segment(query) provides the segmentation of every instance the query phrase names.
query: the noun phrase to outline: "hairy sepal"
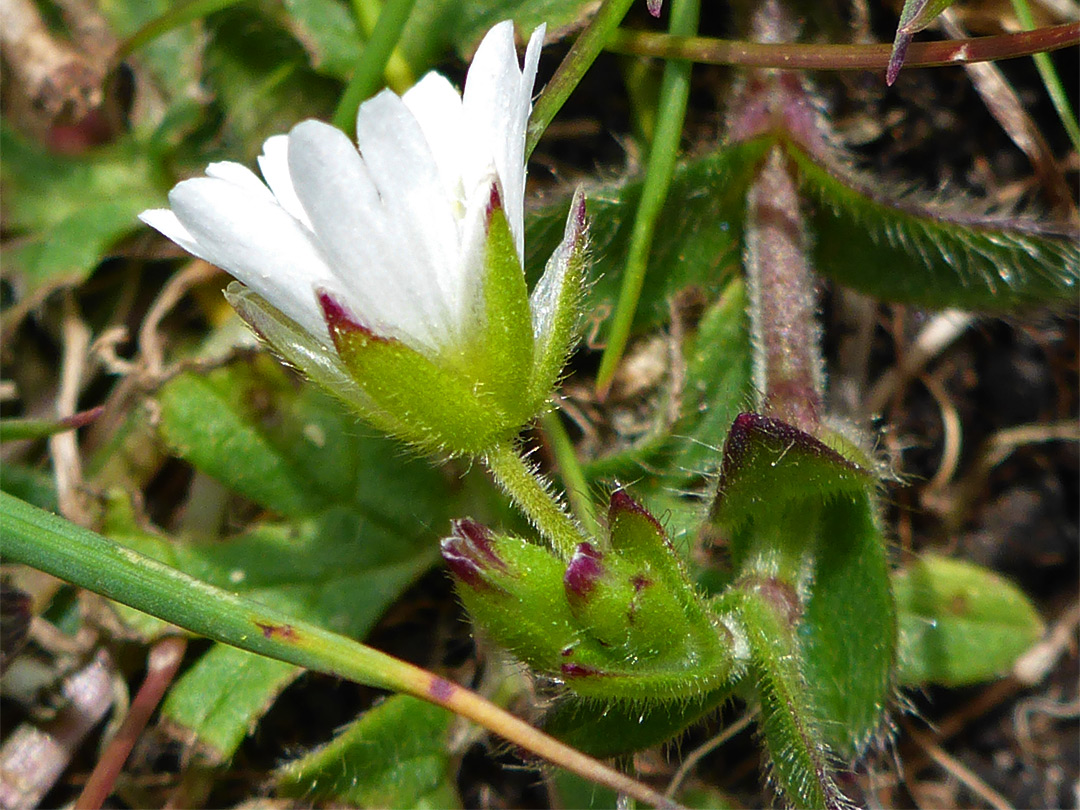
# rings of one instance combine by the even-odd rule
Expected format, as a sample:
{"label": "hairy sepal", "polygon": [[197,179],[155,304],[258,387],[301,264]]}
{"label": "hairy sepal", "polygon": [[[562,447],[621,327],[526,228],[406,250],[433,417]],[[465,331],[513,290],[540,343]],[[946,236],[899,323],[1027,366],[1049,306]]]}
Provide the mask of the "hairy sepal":
{"label": "hairy sepal", "polygon": [[584,191],[579,188],[575,193],[570,206],[562,242],[548,260],[545,270],[531,296],[535,345],[533,361],[533,377],[530,394],[533,399],[547,399],[555,386],[578,336],[586,286],[585,280],[588,267],[587,226]]}
{"label": "hairy sepal", "polygon": [[358,322],[326,292],[319,293],[330,333],[342,363],[363,393],[391,422],[376,422],[388,432],[427,451],[445,452],[454,455],[477,455],[514,435],[522,425],[500,408],[496,399],[482,386],[451,364],[442,364],[423,355],[396,339],[379,336]]}
{"label": "hairy sepal", "polygon": [[488,214],[487,236],[484,255],[483,296],[483,316],[480,320],[481,337],[474,341],[466,341],[465,352],[467,367],[510,420],[524,425],[542,409],[546,396],[538,402],[530,390],[534,345],[527,287],[516,249],[513,235],[506,217],[497,188],[493,185]]}
{"label": "hairy sepal", "polygon": [[453,536],[443,541],[443,555],[456,579],[459,593],[477,625],[534,669],[560,681],[578,695],[610,700],[663,701],[691,699],[732,683],[742,671],[731,629],[705,609],[692,585],[684,579],[672,580],[669,573],[678,569],[662,555],[674,555],[663,535],[649,534],[660,546],[653,554],[622,555],[614,542],[603,550],[583,542],[568,562],[550,551],[516,538],[476,532],[459,522]]}

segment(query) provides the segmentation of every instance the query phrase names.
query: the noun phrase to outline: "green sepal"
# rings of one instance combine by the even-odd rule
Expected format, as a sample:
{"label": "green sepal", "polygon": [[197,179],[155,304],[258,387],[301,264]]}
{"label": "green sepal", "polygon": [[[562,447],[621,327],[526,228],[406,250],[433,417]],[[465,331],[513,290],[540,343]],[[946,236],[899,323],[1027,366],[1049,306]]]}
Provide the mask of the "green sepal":
{"label": "green sepal", "polygon": [[[661,572],[646,562],[611,553],[601,556],[595,553],[583,556],[580,549],[567,567],[564,582],[571,609],[583,632],[583,644],[575,647],[567,659],[584,667],[599,666],[609,670],[612,661],[635,660],[635,669],[646,669],[653,665],[664,666],[669,658],[676,664],[683,656],[686,645],[707,646],[716,633],[698,610],[697,615],[688,614],[672,585],[663,579]],[[693,596],[683,582],[676,585]],[[585,575],[581,575],[581,567],[586,568]]]}
{"label": "green sepal", "polygon": [[493,185],[484,258],[482,336],[473,341],[466,340],[465,355],[469,373],[477,379],[511,421],[523,424],[535,416],[546,400],[548,391],[540,402],[535,402],[530,387],[534,349],[528,291],[512,233],[496,189]]}
{"label": "green sepal", "polygon": [[1044,633],[1045,625],[1028,598],[1015,586],[989,570],[964,561],[929,555],[914,560],[892,578],[898,605],[900,633],[899,679],[904,685],[917,686],[933,683],[949,686],[963,686],[1006,674],[1020,655],[1031,647]]}
{"label": "green sepal", "polygon": [[575,642],[577,628],[563,589],[564,564],[546,549],[515,537],[496,535],[478,524],[464,520],[454,522],[454,535],[442,541],[443,557],[458,583],[457,592],[475,624],[493,640],[538,671],[547,672],[557,671],[563,652]]}
{"label": "green sepal", "polygon": [[531,296],[532,321],[535,339],[532,383],[530,387],[530,400],[546,402],[556,384],[578,335],[585,289],[585,276],[588,265],[584,191],[578,188],[571,203],[562,241],[548,260],[545,270]]}
{"label": "green sepal", "polygon": [[822,730],[823,739],[836,753],[855,756],[874,738],[883,725],[886,706],[892,696],[896,649],[895,608],[889,580],[886,545],[876,517],[873,497],[875,477],[822,442],[775,419],[746,414],[737,419],[725,447],[718,499],[713,511],[719,528],[727,540],[739,585],[786,608],[790,626],[798,629],[808,694],[819,715],[836,720]]}
{"label": "green sepal", "polygon": [[651,700],[685,699],[729,684],[741,673],[743,665],[735,653],[737,645],[724,619],[706,612],[700,605],[688,612],[682,602],[697,595],[677,596],[646,567],[618,558],[613,552],[603,555],[584,542],[568,564],[548,550],[516,538],[497,535],[471,520],[455,521],[452,536],[442,540],[443,557],[458,583],[458,593],[478,627],[536,670],[561,681],[579,695],[608,699]]}
{"label": "green sepal", "polygon": [[611,546],[623,558],[647,567],[654,576],[658,576],[669,590],[685,587],[689,579],[676,552],[670,543],[663,528],[658,520],[622,489],[612,492],[608,514],[609,535]]}
{"label": "green sepal", "polygon": [[320,299],[339,358],[375,409],[361,405],[356,409],[366,418],[387,432],[425,450],[476,456],[498,443],[510,439],[520,429],[521,423],[503,411],[492,396],[477,385],[476,381],[423,355],[396,339],[379,336],[354,320],[346,310],[326,293],[320,293]]}
{"label": "green sepal", "polygon": [[258,338],[265,344],[287,365],[299,371],[354,410],[381,424],[391,416],[379,413],[379,409],[360,387],[336,354],[266,300],[239,282],[232,281],[223,292],[227,301]]}

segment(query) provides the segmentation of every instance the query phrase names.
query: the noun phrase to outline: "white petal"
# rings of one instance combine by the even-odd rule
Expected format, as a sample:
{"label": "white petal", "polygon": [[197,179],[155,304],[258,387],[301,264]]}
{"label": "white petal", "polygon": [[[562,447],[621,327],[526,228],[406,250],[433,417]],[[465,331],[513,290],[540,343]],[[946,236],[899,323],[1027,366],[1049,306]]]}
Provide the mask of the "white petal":
{"label": "white petal", "polygon": [[280,205],[287,211],[310,228],[311,223],[296,194],[289,171],[287,155],[288,149],[288,135],[276,135],[267,139],[263,145],[263,152],[258,158],[258,163],[263,176]]}
{"label": "white petal", "polygon": [[478,182],[489,165],[493,165],[500,179],[507,217],[514,235],[520,259],[524,254],[523,202],[525,177],[524,154],[525,131],[531,109],[531,94],[545,29],[542,25],[532,35],[526,55],[526,67],[524,74],[518,65],[512,22],[506,21],[492,28],[481,43],[468,72],[463,98],[463,106],[468,126],[472,134],[470,151],[466,159],[465,184]]}
{"label": "white petal", "polygon": [[150,209],[139,214],[139,219],[151,227],[157,230],[189,253],[195,253],[197,248],[197,241],[178,219],[171,209]]}
{"label": "white petal", "polygon": [[445,77],[435,72],[430,72],[402,96],[402,100],[416,119],[428,143],[438,168],[446,195],[463,206],[457,213],[459,217],[464,214],[465,192],[461,180],[461,157],[467,146],[467,134],[465,130],[461,96]]}
{"label": "white petal", "polygon": [[169,194],[170,205],[178,222],[194,242],[191,246],[180,243],[195,255],[226,270],[328,346],[332,345],[314,290],[320,286],[340,295],[342,290],[302,225],[275,202],[267,200],[227,181],[216,178],[198,178],[180,183]]}
{"label": "white petal", "polygon": [[361,155],[385,208],[386,226],[392,235],[392,246],[397,257],[398,283],[405,285],[415,297],[410,307],[395,314],[402,326],[430,344],[437,346],[454,339],[462,329],[461,306],[465,296],[463,281],[458,271],[459,236],[453,201],[444,192],[434,155],[415,117],[398,97],[389,91],[384,91],[362,105],[358,116],[357,137]]}
{"label": "white petal", "polygon": [[289,164],[298,197],[310,218],[314,234],[346,294],[344,301],[363,324],[381,334],[405,339],[410,334],[397,316],[401,310],[416,309],[418,293],[412,289],[414,278],[401,272],[399,252],[396,247],[395,230],[388,221],[387,213],[365,165],[356,149],[345,134],[333,127],[316,121],[308,121],[296,126],[289,135]]}
{"label": "white petal", "polygon": [[491,187],[496,181],[495,173],[489,172],[485,183],[478,184],[470,197],[462,223],[462,233],[460,259],[460,273],[469,279],[466,285],[469,296],[464,303],[465,317],[473,322],[484,316],[483,299],[483,281],[485,270],[484,262],[488,233],[489,208],[491,200]]}

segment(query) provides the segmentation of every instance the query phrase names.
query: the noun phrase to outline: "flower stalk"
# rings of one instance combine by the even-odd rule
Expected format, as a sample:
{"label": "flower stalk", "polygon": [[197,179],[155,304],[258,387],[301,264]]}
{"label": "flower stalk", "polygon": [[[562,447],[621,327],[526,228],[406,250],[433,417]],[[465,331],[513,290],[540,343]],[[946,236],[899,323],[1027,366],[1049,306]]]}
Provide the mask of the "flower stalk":
{"label": "flower stalk", "polygon": [[573,557],[576,547],[589,539],[575,519],[569,514],[564,505],[552,492],[549,484],[522,456],[514,444],[507,442],[496,445],[484,454],[483,460],[498,484],[509,496],[561,558],[568,561]]}

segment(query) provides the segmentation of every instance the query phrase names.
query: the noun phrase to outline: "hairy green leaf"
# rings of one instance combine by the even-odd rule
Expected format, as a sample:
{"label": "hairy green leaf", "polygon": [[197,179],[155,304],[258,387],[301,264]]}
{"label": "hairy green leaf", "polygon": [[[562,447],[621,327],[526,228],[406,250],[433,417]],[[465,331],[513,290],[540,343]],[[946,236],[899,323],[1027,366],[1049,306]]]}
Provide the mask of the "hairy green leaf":
{"label": "hairy green leaf", "polygon": [[281,769],[277,777],[277,789],[283,795],[302,799],[306,803],[330,803],[364,807],[407,807],[419,810],[462,807],[454,782],[448,739],[453,715],[444,709],[406,696],[394,696],[380,704],[349,725],[332,741]]}
{"label": "hairy green leaf", "polygon": [[915,196],[883,192],[881,186],[864,177],[844,177],[829,170],[793,144],[788,146],[788,153],[796,165],[801,190],[817,204],[810,218],[816,236],[814,254],[816,271],[830,279],[877,298],[941,309],[952,307],[997,310],[1076,299],[1080,274],[1080,248],[1073,234],[1052,232],[1029,218],[981,213],[974,203],[930,204]]}

